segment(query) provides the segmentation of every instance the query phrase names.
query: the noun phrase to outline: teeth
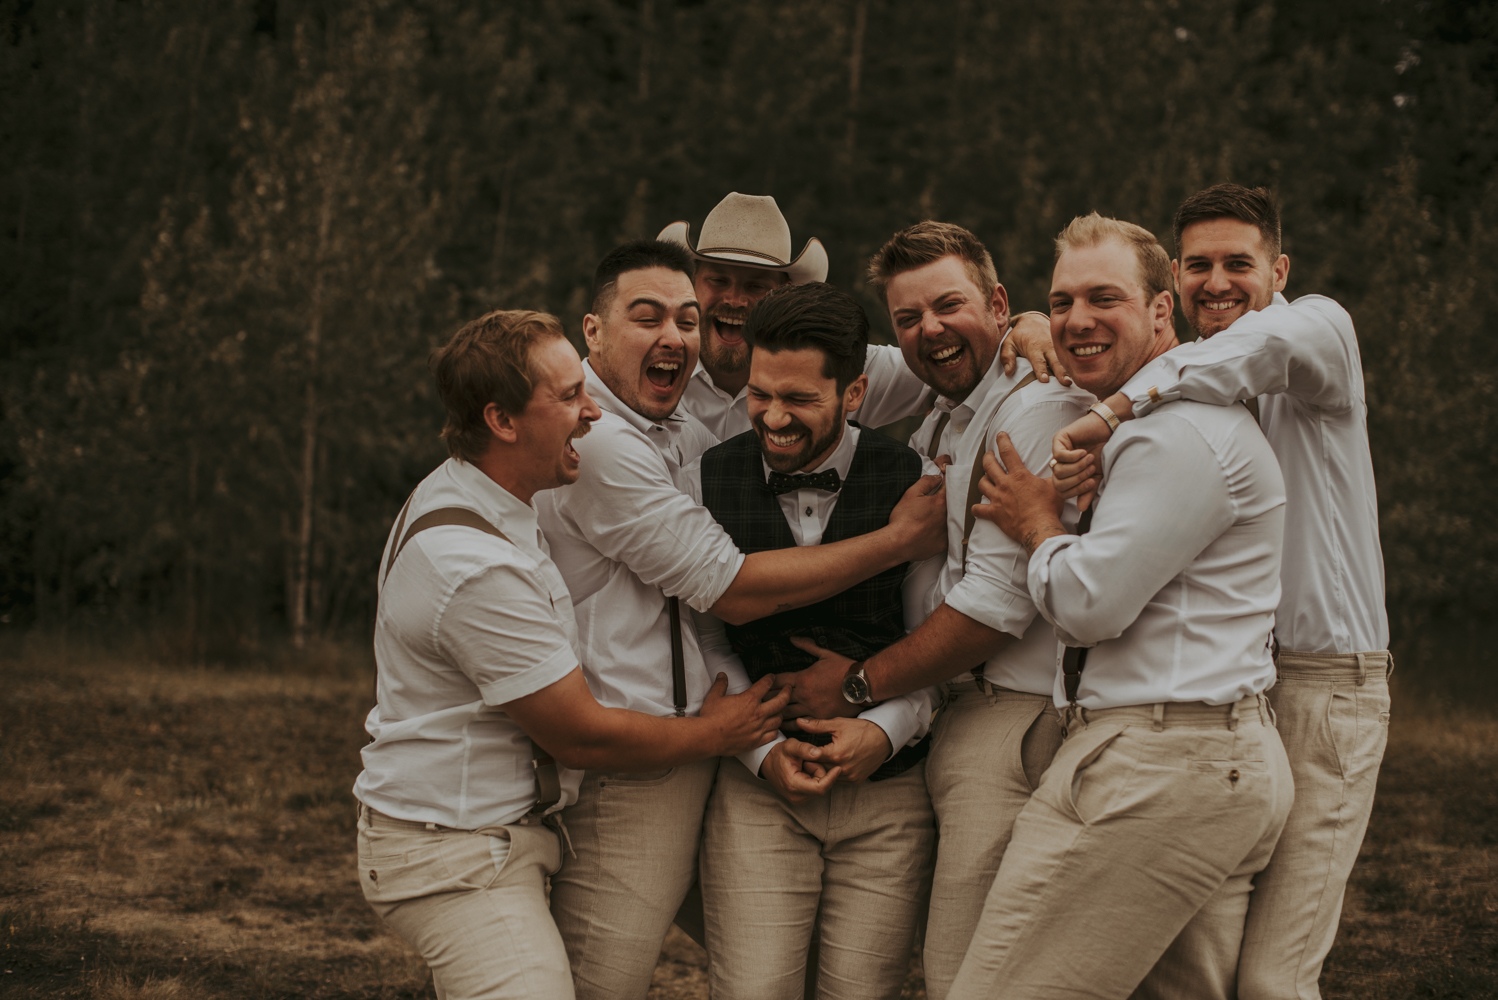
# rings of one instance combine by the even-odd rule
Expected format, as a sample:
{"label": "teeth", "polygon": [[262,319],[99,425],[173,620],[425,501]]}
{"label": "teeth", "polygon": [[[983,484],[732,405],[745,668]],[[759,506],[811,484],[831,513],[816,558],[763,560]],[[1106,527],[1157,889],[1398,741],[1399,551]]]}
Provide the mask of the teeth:
{"label": "teeth", "polygon": [[1226,302],[1206,302],[1202,303],[1203,307],[1212,311],[1225,311],[1239,304],[1234,301],[1228,301]]}
{"label": "teeth", "polygon": [[680,364],[672,362],[657,362],[650,366],[653,368],[669,371],[674,371],[680,369]]}
{"label": "teeth", "polygon": [[1107,349],[1107,345],[1096,345],[1094,346],[1080,347],[1073,350],[1074,355],[1083,357],[1095,355],[1101,353]]}
{"label": "teeth", "polygon": [[954,355],[961,350],[961,345],[954,345],[932,353],[930,356],[933,360],[938,361],[946,360]]}
{"label": "teeth", "polygon": [[727,325],[742,326],[746,320],[740,319],[734,319],[723,317],[716,317],[716,322],[722,325]]}
{"label": "teeth", "polygon": [[801,439],[801,435],[783,435],[772,433],[767,435],[771,442],[780,447],[789,447]]}

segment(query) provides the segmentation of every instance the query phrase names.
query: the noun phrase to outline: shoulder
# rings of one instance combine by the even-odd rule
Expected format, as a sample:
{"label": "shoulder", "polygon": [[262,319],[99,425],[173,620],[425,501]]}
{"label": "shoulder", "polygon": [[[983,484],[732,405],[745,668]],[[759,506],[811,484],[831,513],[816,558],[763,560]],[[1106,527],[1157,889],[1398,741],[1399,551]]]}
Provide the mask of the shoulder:
{"label": "shoulder", "polygon": [[746,454],[758,454],[758,441],[755,433],[751,430],[734,436],[723,442],[715,445],[706,450],[703,455],[704,464],[709,461],[718,462],[729,458],[740,457]]}
{"label": "shoulder", "polygon": [[858,450],[865,450],[885,456],[895,456],[903,459],[907,457],[918,464],[919,456],[911,447],[874,429],[860,425],[861,429],[857,446]]}
{"label": "shoulder", "polygon": [[1052,377],[1049,381],[1043,382],[1036,380],[1027,385],[1017,393],[1018,401],[1023,408],[1042,407],[1065,407],[1084,412],[1097,400],[1092,394],[1074,384],[1069,386],[1061,383],[1059,379]]}

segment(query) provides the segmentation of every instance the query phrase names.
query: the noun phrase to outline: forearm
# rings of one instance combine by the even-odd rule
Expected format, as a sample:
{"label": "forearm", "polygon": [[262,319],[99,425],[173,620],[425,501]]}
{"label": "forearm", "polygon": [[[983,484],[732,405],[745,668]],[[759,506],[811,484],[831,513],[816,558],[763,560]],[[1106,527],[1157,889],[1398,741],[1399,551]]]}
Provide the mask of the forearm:
{"label": "forearm", "polygon": [[876,531],[834,543],[790,548],[749,554],[729,588],[712,608],[712,613],[732,624],[744,624],[758,618],[823,601],[878,573],[907,561],[907,542],[892,525]]}
{"label": "forearm", "polygon": [[716,755],[723,741],[719,727],[709,720],[698,718],[656,717],[633,711],[600,706],[566,735],[566,747],[546,749],[563,765],[574,769],[628,772],[655,770],[687,764]]}
{"label": "forearm", "polygon": [[1014,638],[1007,634],[997,631],[943,604],[935,610],[922,626],[898,642],[873,656],[864,663],[865,676],[869,680],[872,697],[879,701],[894,698],[950,679],[991,658]]}

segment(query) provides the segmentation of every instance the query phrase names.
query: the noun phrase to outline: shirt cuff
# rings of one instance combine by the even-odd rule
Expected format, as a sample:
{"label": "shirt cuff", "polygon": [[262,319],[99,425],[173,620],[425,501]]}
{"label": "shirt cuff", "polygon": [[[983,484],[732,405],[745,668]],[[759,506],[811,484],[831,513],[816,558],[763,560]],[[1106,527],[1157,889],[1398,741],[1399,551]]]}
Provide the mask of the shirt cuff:
{"label": "shirt cuff", "polygon": [[891,748],[890,757],[910,742],[920,727],[920,720],[915,709],[905,697],[893,698],[858,715],[861,720],[872,722],[880,727],[888,738]]}
{"label": "shirt cuff", "polygon": [[759,747],[741,754],[736,757],[756,778],[761,778],[760,769],[769,752],[778,744],[785,741],[787,737],[781,732],[777,732],[771,741]]}
{"label": "shirt cuff", "polygon": [[682,599],[691,607],[700,612],[708,612],[722,597],[730,587],[740,571],[747,556],[736,548],[726,548],[716,556],[716,566],[709,570],[704,570],[704,575],[711,574],[712,578],[698,593],[690,596],[682,595]]}
{"label": "shirt cuff", "polygon": [[992,629],[1021,639],[1035,616],[1036,608],[1028,592],[1020,592],[991,581],[976,577],[969,573],[946,595],[945,603],[954,610]]}
{"label": "shirt cuff", "polygon": [[502,705],[537,692],[561,680],[579,666],[577,654],[570,646],[563,645],[543,662],[531,666],[514,675],[479,685],[479,690],[484,703],[491,706]]}

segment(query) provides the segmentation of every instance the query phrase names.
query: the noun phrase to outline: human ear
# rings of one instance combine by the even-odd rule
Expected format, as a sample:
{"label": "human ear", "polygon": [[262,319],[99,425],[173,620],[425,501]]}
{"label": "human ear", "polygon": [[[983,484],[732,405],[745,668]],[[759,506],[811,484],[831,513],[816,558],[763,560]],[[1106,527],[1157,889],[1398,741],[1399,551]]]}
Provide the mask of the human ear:
{"label": "human ear", "polygon": [[1006,290],[1001,283],[996,284],[991,299],[991,307],[1001,332],[1007,328],[1009,313],[1009,303]]}
{"label": "human ear", "polygon": [[498,404],[491,402],[486,405],[483,414],[484,420],[492,435],[497,439],[507,444],[514,444],[519,438],[518,428],[510,414],[501,409]]}
{"label": "human ear", "polygon": [[1180,296],[1180,282],[1179,278],[1180,270],[1180,264],[1179,259],[1173,259],[1170,263],[1174,289],[1176,294]]}
{"label": "human ear", "polygon": [[860,408],[866,396],[868,384],[867,374],[860,374],[843,392],[843,407],[846,413],[851,413]]}
{"label": "human ear", "polygon": [[598,350],[601,339],[603,324],[601,317],[590,312],[583,319],[583,333],[590,355]]}
{"label": "human ear", "polygon": [[1286,287],[1290,266],[1290,260],[1287,255],[1281,254],[1272,266],[1272,270],[1274,278],[1273,291],[1280,292]]}

